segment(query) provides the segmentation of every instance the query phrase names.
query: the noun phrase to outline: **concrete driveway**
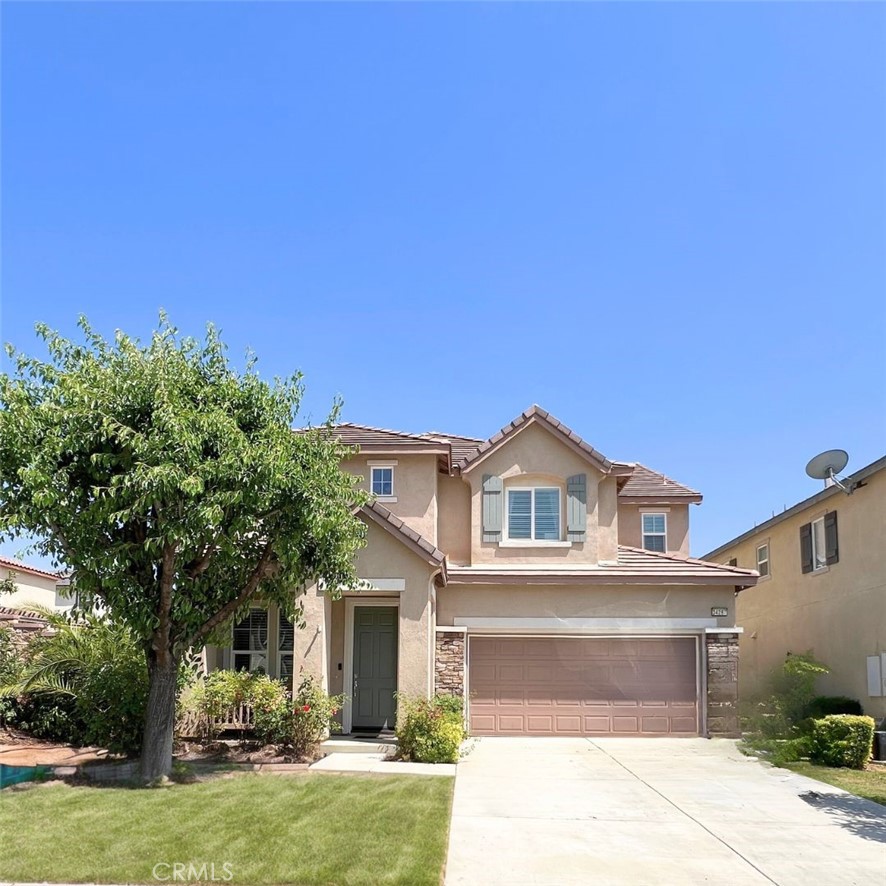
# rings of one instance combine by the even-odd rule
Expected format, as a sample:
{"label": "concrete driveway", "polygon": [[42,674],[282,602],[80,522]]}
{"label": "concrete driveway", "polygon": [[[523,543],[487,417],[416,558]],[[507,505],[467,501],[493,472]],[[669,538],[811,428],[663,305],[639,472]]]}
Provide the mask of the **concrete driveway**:
{"label": "concrete driveway", "polygon": [[740,754],[732,741],[696,739],[575,739],[483,738],[458,766],[446,877],[446,886],[491,886],[499,883],[658,886],[685,884],[834,886],[886,883],[886,808],[784,770],[767,767]]}

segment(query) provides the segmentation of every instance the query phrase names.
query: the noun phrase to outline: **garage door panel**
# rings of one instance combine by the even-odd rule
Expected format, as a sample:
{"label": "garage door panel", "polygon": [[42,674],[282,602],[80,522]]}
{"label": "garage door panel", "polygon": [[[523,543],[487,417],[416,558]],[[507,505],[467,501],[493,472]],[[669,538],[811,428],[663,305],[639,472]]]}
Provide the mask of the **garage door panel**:
{"label": "garage door panel", "polygon": [[698,728],[696,674],[695,638],[471,638],[469,655],[470,723],[473,734],[598,735],[696,735]]}

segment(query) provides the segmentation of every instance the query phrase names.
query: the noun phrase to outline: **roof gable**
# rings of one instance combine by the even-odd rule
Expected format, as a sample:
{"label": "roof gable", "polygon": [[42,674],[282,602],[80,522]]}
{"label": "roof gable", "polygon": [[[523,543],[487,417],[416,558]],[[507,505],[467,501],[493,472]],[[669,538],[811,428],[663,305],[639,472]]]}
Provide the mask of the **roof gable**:
{"label": "roof gable", "polygon": [[633,466],[611,461],[599,452],[568,427],[537,405],[533,405],[466,456],[457,465],[462,474],[468,473],[522,431],[531,426],[537,426],[547,431],[557,440],[571,449],[603,474],[626,475],[632,472]]}
{"label": "roof gable", "polygon": [[402,520],[380,504],[373,500],[359,508],[357,513],[389,532],[399,541],[430,565],[443,569],[444,577],[446,569],[445,554],[433,544],[416,531],[412,529]]}

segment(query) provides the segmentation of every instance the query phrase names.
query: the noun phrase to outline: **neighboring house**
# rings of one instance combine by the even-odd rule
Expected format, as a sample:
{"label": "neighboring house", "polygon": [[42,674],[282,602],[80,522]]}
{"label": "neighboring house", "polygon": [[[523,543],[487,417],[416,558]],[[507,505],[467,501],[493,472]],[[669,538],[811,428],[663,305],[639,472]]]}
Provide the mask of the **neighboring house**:
{"label": "neighboring house", "polygon": [[729,735],[737,733],[736,697],[737,637],[734,606],[736,590],[756,584],[756,571],[689,559],[689,505],[701,502],[701,494],[640,465],[611,461],[536,405],[487,440],[438,433],[410,434],[346,423],[336,427],[338,438],[360,450],[343,467],[359,476],[373,499],[359,514],[367,526],[367,545],[356,557],[362,587],[334,600],[315,586],[303,599],[306,630],[298,631],[276,610],[257,607],[234,630],[231,648],[206,651],[212,667],[261,668],[284,679],[303,672],[316,675],[330,692],[349,696],[343,711],[344,732],[393,727],[396,691],[425,697],[435,692],[465,695],[470,731],[477,735]]}
{"label": "neighboring house", "polygon": [[819,690],[830,695],[844,695],[860,700],[866,712],[878,719],[886,716],[886,470],[886,456],[860,470],[843,482],[854,490],[849,496],[833,484],[707,554],[706,559],[760,570],[759,584],[738,594],[737,623],[744,628],[740,644],[740,691],[744,697],[764,692],[771,673],[783,663],[787,654],[810,652],[831,670],[819,679]]}
{"label": "neighboring house", "polygon": [[35,606],[51,609],[61,610],[70,609],[74,602],[65,595],[64,581],[59,574],[26,564],[0,555],[0,580],[12,579],[16,589],[13,593],[0,593],[0,606],[16,609],[25,610]]}

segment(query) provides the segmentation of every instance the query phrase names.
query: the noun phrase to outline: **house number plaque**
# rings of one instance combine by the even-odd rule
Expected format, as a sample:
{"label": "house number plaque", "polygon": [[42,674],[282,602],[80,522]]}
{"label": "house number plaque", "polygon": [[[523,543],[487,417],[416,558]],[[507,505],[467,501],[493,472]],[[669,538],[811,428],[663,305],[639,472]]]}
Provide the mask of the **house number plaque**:
{"label": "house number plaque", "polygon": [[711,617],[724,617],[728,616],[728,609],[725,607],[711,607]]}

